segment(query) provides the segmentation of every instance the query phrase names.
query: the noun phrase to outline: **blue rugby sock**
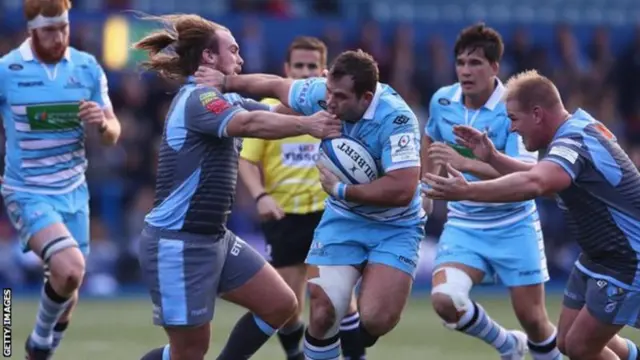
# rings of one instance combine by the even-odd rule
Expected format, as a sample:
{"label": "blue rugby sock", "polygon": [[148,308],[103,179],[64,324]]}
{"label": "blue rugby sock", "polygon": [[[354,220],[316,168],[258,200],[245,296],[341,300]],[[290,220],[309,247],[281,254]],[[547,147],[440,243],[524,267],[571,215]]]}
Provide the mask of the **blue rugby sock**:
{"label": "blue rugby sock", "polygon": [[472,302],[473,306],[464,314],[457,325],[456,330],[477,338],[492,346],[501,354],[508,354],[514,350],[517,343],[517,341],[513,335],[489,317],[483,308],[479,304]]}
{"label": "blue rugby sock", "polygon": [[53,336],[54,332],[54,327],[66,309],[70,302],[70,298],[66,298],[56,293],[48,281],[46,281],[42,291],[40,304],[36,318],[36,324],[30,336],[30,341],[33,346],[44,349],[51,349],[54,342]]}
{"label": "blue rugby sock", "polygon": [[230,360],[247,359],[254,355],[269,339],[276,331],[276,330],[259,318],[251,313],[245,313],[236,324],[230,335],[226,345],[217,359],[220,360]]}
{"label": "blue rugby sock", "polygon": [[305,326],[303,322],[300,321],[295,324],[291,326],[281,328],[278,332],[278,337],[283,348],[289,360],[304,359],[301,347],[301,342],[304,335]]}
{"label": "blue rugby sock", "polygon": [[305,332],[304,349],[304,354],[307,360],[340,360],[341,353],[340,344],[340,338],[338,334],[328,339],[318,339],[311,336],[308,331]]}
{"label": "blue rugby sock", "polygon": [[52,347],[52,349],[56,349],[60,344],[68,327],[69,323],[68,321],[66,322],[58,322],[54,327]]}
{"label": "blue rugby sock", "polygon": [[627,360],[640,360],[640,349],[638,349],[637,345],[630,340],[625,338],[628,347],[629,353]]}

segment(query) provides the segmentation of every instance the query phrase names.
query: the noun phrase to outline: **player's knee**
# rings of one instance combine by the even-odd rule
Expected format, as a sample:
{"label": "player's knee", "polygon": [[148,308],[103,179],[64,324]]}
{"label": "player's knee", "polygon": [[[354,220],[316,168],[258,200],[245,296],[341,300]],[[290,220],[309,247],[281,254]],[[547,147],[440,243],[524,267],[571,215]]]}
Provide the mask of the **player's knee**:
{"label": "player's knee", "polygon": [[290,291],[289,294],[284,295],[275,307],[274,312],[278,318],[278,322],[280,326],[284,325],[286,323],[291,319],[296,317],[298,313],[298,301],[293,291]]}
{"label": "player's knee", "polygon": [[514,311],[517,318],[522,327],[530,337],[545,338],[550,334],[547,334],[553,327],[549,321],[544,306],[542,305],[535,305],[528,308],[528,309],[523,306],[515,305],[514,307]]}
{"label": "player's knee", "polygon": [[360,276],[360,272],[352,266],[321,266],[316,269],[317,273],[315,277],[311,278],[308,283],[310,295],[311,308],[310,329],[314,336],[329,337],[338,333],[340,321],[346,314],[350,304],[355,284]]}
{"label": "player's knee", "polygon": [[365,328],[369,334],[378,337],[385,335],[393,329],[400,322],[400,313],[392,312],[381,309],[376,310],[370,307],[363,307],[360,313],[360,318],[361,326]]}
{"label": "player's knee", "polygon": [[318,285],[310,283],[308,286],[309,290],[311,311],[310,312],[310,325],[312,333],[322,334],[326,333],[335,325],[337,317],[334,306],[331,300],[322,288]]}
{"label": "player's knee", "polygon": [[55,289],[65,294],[71,294],[80,287],[85,273],[85,263],[84,258],[77,247],[70,247],[53,254],[49,260],[50,276],[50,280]]}
{"label": "player's knee", "polygon": [[458,310],[456,309],[450,296],[440,293],[436,293],[431,295],[431,300],[432,306],[437,315],[444,321],[448,323],[456,323],[459,321],[459,317]]}
{"label": "player's knee", "polygon": [[[434,284],[431,295],[432,305],[435,311],[443,320],[446,324],[457,324],[461,316],[473,305],[469,297],[469,293],[473,285],[472,279],[463,271],[459,269],[450,267],[443,267],[434,272]],[[445,280],[438,283],[436,283],[435,279],[443,278]]]}

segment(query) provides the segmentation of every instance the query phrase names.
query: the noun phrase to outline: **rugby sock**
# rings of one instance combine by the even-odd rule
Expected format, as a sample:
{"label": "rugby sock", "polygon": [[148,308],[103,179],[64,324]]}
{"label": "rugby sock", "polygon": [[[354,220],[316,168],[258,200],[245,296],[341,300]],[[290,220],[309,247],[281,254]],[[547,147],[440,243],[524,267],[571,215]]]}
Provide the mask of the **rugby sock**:
{"label": "rugby sock", "polygon": [[70,299],[61,296],[56,293],[48,281],[46,280],[42,293],[35,326],[30,336],[30,340],[33,345],[38,348],[51,348],[53,341],[53,334],[55,325],[66,309],[69,303]]}
{"label": "rugby sock", "polygon": [[165,345],[164,347],[154,349],[150,351],[141,358],[140,360],[170,360],[170,354],[169,345]]}
{"label": "rugby sock", "polygon": [[245,313],[236,324],[230,335],[226,345],[217,359],[220,360],[230,360],[247,359],[254,355],[262,345],[264,345],[276,331],[276,330],[259,318],[251,313]]}
{"label": "rugby sock", "polygon": [[340,360],[341,353],[340,348],[340,338],[338,334],[328,339],[318,339],[311,336],[308,331],[305,332],[304,347],[304,355],[307,360]]}
{"label": "rugby sock", "polygon": [[288,360],[304,360],[303,353],[301,349],[301,342],[304,335],[304,323],[300,321],[295,324],[291,326],[284,327],[278,330],[278,337],[282,346],[286,353]]}
{"label": "rugby sock", "polygon": [[359,313],[355,311],[355,313],[348,315],[341,321],[339,334],[340,338],[343,360],[365,360],[365,348],[360,335],[360,320]]}
{"label": "rugby sock", "polygon": [[563,357],[560,351],[557,347],[557,332],[554,328],[553,334],[547,339],[539,343],[532,342],[531,340],[528,340],[528,345],[531,355],[534,360],[562,360]]}
{"label": "rugby sock", "polygon": [[54,327],[52,347],[52,349],[56,349],[60,344],[64,336],[66,330],[68,327],[69,323],[68,321],[66,322],[58,322]]}
{"label": "rugby sock", "polygon": [[365,348],[369,348],[371,347],[378,341],[379,337],[371,334],[368,331],[363,325],[360,321],[359,330],[360,328],[360,338]]}
{"label": "rugby sock", "polygon": [[489,317],[483,308],[479,304],[472,302],[473,307],[464,313],[457,326],[456,330],[477,338],[496,348],[498,352],[502,355],[508,354],[514,350],[517,343],[516,337],[505,329]]}
{"label": "rugby sock", "polygon": [[628,347],[629,353],[627,360],[640,360],[640,350],[635,343],[628,339],[625,339],[626,342]]}

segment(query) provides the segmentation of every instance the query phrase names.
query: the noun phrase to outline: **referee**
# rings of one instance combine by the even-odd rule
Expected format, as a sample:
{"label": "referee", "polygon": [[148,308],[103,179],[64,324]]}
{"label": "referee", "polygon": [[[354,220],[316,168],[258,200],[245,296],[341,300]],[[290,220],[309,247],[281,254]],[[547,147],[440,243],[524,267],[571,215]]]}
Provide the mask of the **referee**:
{"label": "referee", "polygon": [[[304,325],[301,315],[304,304],[307,271],[305,261],[314,233],[323,213],[326,194],[319,183],[319,173],[315,164],[320,141],[307,135],[278,140],[267,140],[251,138],[244,139],[239,166],[239,175],[255,201],[267,243],[267,248],[271,263],[295,293],[298,300],[299,306],[297,314],[279,330],[278,336],[289,360],[305,359],[300,346],[304,333]],[[296,79],[321,76],[327,61],[327,47],[321,40],[313,37],[297,37],[288,48],[284,69],[287,76]],[[342,320],[340,333],[343,358],[357,360],[365,359],[365,351],[360,341],[359,330],[359,313],[353,300],[350,313]],[[280,103],[274,99],[264,99],[263,102],[275,106]]]}

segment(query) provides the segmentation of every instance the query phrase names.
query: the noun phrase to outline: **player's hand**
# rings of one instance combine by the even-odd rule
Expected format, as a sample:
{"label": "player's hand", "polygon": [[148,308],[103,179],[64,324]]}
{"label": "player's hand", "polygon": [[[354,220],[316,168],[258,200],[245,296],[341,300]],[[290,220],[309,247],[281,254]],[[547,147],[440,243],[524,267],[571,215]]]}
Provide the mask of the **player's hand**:
{"label": "player's hand", "polygon": [[105,127],[107,121],[103,110],[101,106],[95,102],[82,100],[80,101],[79,110],[78,116],[84,123],[96,126],[99,128]]}
{"label": "player's hand", "polygon": [[464,125],[460,125],[455,127],[454,125],[453,132],[456,137],[456,140],[458,144],[471,150],[476,158],[484,162],[489,162],[494,153],[497,151],[494,145],[486,132],[482,132],[472,127]]}
{"label": "player's hand", "polygon": [[450,200],[455,201],[469,199],[470,185],[461,173],[449,164],[447,164],[446,169],[449,175],[448,177],[444,177],[428,173],[424,175],[422,181],[430,186],[428,187],[423,186],[421,190],[424,195],[431,199],[438,200]]}
{"label": "player's hand", "polygon": [[194,74],[195,78],[197,84],[204,85],[215,88],[223,92],[225,91],[224,87],[225,81],[225,75],[221,72],[210,67],[204,66],[200,66]]}
{"label": "player's hand", "polygon": [[318,163],[317,167],[320,173],[320,182],[324,190],[329,194],[336,197],[335,191],[335,187],[340,181],[337,176],[325,167]]}
{"label": "player's hand", "polygon": [[302,117],[303,131],[307,134],[320,139],[340,137],[342,128],[342,123],[336,116],[325,111],[320,111],[310,116]]}
{"label": "player's hand", "polygon": [[257,209],[259,217],[262,221],[277,220],[284,218],[285,214],[284,210],[280,207],[273,197],[269,195],[265,195],[258,200],[257,205]]}
{"label": "player's hand", "polygon": [[434,166],[444,166],[448,164],[452,165],[454,168],[459,169],[463,171],[467,168],[468,159],[459,154],[457,151],[450,146],[444,143],[439,142],[435,142],[429,146],[427,152],[429,159]]}

